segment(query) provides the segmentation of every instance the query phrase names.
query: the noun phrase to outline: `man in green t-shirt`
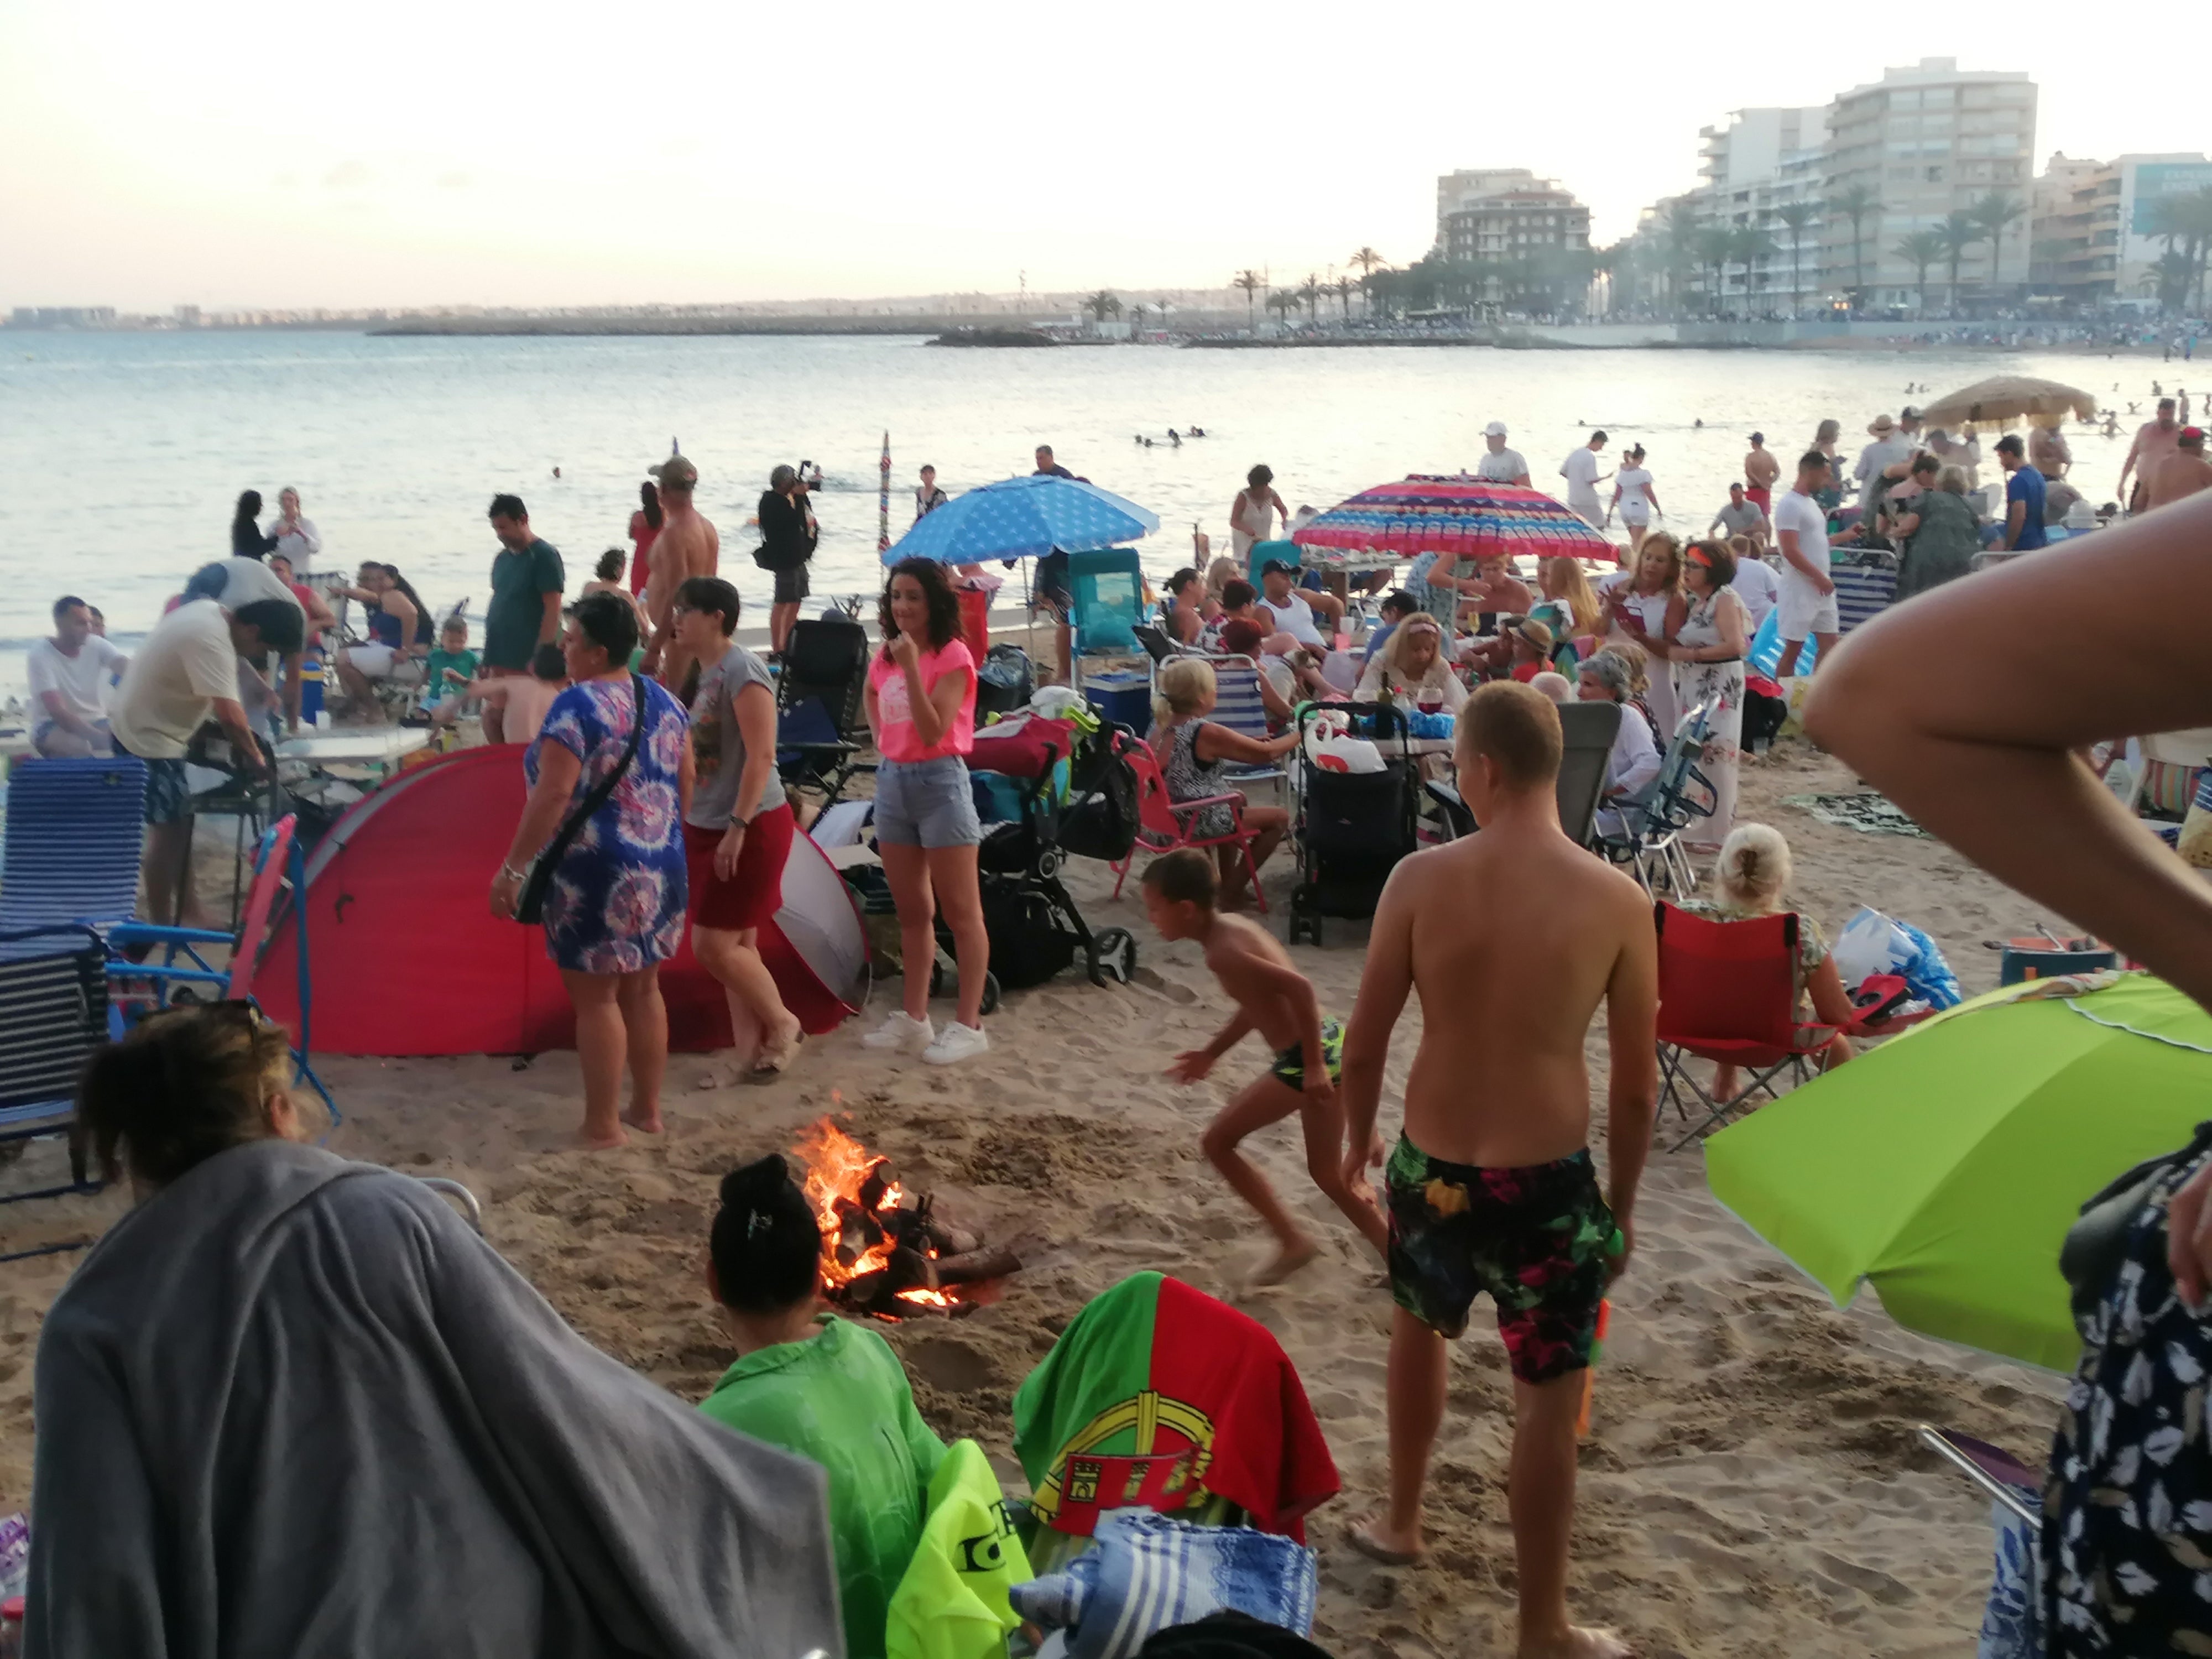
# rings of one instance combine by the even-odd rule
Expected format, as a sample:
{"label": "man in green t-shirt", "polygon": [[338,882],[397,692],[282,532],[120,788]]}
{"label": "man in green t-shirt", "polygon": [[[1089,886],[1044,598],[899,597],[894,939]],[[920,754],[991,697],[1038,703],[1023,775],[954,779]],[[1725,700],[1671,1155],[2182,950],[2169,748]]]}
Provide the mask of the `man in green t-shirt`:
{"label": "man in green t-shirt", "polygon": [[491,527],[501,545],[490,573],[491,597],[487,605],[483,664],[487,674],[526,672],[537,646],[559,641],[565,576],[558,550],[533,534],[524,502],[515,495],[495,495],[489,509]]}

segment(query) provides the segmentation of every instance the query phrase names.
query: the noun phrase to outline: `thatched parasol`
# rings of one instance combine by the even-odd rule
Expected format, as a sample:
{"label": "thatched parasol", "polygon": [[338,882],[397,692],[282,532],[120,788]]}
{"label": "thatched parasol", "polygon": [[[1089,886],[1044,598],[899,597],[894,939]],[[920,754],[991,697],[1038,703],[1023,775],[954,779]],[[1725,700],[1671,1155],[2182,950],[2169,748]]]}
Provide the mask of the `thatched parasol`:
{"label": "thatched parasol", "polygon": [[1941,398],[1921,411],[1925,425],[1958,433],[2003,430],[2025,419],[2031,425],[2056,428],[2070,413],[2085,422],[2095,418],[2095,399],[2085,391],[2051,380],[2018,375],[2002,375],[1984,380]]}

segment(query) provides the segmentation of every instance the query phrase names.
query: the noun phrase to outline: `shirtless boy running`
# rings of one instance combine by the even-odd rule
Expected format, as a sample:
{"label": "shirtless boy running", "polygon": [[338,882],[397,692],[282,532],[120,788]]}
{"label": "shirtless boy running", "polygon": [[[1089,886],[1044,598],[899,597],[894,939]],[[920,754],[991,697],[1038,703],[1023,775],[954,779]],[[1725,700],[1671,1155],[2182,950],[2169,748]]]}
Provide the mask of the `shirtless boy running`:
{"label": "shirtless boy running", "polygon": [[[1521,1656],[1626,1655],[1613,1635],[1570,1624],[1565,1589],[1577,1466],[1575,1424],[1602,1295],[1632,1249],[1632,1211],[1656,1115],[1656,944],[1648,900],[1633,882],[1569,841],[1558,823],[1554,793],[1562,743],[1557,708],[1527,684],[1497,682],[1477,690],[1459,716],[1456,753],[1460,784],[1481,832],[1405,860],[1392,875],[1379,905],[1343,1059],[1350,1147],[1364,1150],[1374,1131],[1389,1038],[1410,990],[1420,994],[1421,1041],[1406,1085],[1404,1131],[1386,1167],[1389,1273],[1395,1303],[1387,1391],[1391,1474],[1388,1509],[1351,1534],[1362,1552],[1395,1565],[1420,1555],[1424,1479],[1447,1398],[1447,1340],[1463,1334],[1475,1294],[1491,1294],[1514,1378],[1516,1427],[1508,1483],[1517,1564]],[[1610,1053],[1607,1185],[1603,1194],[1586,1144],[1590,1115],[1583,1044],[1590,1019],[1605,1005]],[[1344,1180],[1360,1175],[1360,1160],[1346,1153]]]}
{"label": "shirtless boy running", "polygon": [[1183,849],[1155,859],[1142,880],[1148,917],[1164,939],[1197,940],[1223,988],[1237,1004],[1237,1013],[1203,1049],[1179,1054],[1168,1073],[1188,1085],[1203,1080],[1218,1060],[1248,1033],[1257,1030],[1276,1055],[1270,1071],[1237,1093],[1205,1132],[1203,1151],[1235,1191],[1258,1212],[1279,1240],[1279,1254],[1250,1280],[1255,1285],[1277,1284],[1314,1260],[1319,1246],[1297,1225],[1267,1181],[1237,1149],[1246,1135],[1296,1113],[1301,1114],[1310,1172],[1316,1183],[1380,1252],[1386,1247],[1386,1227],[1364,1176],[1348,1176],[1382,1158],[1371,1126],[1355,1158],[1346,1156],[1338,1095],[1341,1033],[1336,1021],[1323,1018],[1312,984],[1295,969],[1283,945],[1257,924],[1216,911],[1217,878],[1213,860],[1202,850]]}

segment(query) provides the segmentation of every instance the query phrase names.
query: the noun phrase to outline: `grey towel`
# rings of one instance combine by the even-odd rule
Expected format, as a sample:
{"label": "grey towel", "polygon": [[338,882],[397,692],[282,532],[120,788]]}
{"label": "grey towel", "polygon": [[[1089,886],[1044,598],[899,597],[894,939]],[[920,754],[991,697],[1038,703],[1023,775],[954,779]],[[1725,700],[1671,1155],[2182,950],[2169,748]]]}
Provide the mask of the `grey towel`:
{"label": "grey towel", "polygon": [[406,1176],[271,1140],[211,1158],[121,1220],[84,1261],[46,1318],[35,1375],[36,1446],[26,1659],[307,1659],[308,1656],[738,1656],[797,1659],[816,1649],[842,1654],[824,1476],[817,1465],[735,1435],[589,1346],[440,1198]]}

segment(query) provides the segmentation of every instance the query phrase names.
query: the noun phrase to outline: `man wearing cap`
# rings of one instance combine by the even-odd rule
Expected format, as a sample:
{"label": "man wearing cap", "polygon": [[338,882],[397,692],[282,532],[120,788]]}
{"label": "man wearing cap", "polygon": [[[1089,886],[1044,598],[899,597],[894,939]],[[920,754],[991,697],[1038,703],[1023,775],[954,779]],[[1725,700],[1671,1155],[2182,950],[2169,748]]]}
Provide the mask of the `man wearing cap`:
{"label": "man wearing cap", "polygon": [[1917,407],[1907,405],[1900,412],[1898,423],[1899,433],[1912,444],[1915,453],[1922,446],[1922,422],[1921,412]]}
{"label": "man wearing cap", "polygon": [[1780,464],[1772,453],[1765,448],[1763,433],[1754,432],[1749,437],[1749,449],[1742,462],[1746,481],[1745,497],[1758,507],[1763,515],[1771,515],[1771,488],[1780,474]]}
{"label": "man wearing cap", "polygon": [[1608,440],[1606,431],[1593,431],[1587,444],[1570,453],[1558,471],[1568,483],[1567,507],[1594,529],[1601,527],[1604,510],[1595,486],[1607,476],[1599,472],[1600,455]]}
{"label": "man wearing cap", "polygon": [[1523,457],[1506,446],[1507,428],[1503,422],[1492,421],[1486,428],[1486,453],[1477,465],[1474,475],[1486,480],[1530,487],[1530,475]]}
{"label": "man wearing cap", "polygon": [[1299,568],[1290,561],[1270,558],[1263,563],[1261,572],[1263,592],[1255,602],[1264,621],[1272,622],[1272,631],[1289,634],[1299,644],[1319,651],[1328,648],[1306,596],[1297,592],[1294,585]]}
{"label": "man wearing cap", "polygon": [[[2178,451],[2180,427],[2175,416],[2175,399],[2170,396],[2160,398],[2155,419],[2141,426],[2124,461],[2117,494],[2132,513],[2148,508],[2148,479],[2160,463]],[[2130,496],[2128,481],[2131,471],[2136,473],[2136,494]]]}
{"label": "man wearing cap", "polygon": [[1863,508],[1868,505],[1868,491],[1873,487],[1880,494],[1876,481],[1893,465],[1909,461],[1916,446],[1913,439],[1901,432],[1891,416],[1885,412],[1875,418],[1867,429],[1875,441],[1863,447],[1853,473],[1860,489]]}
{"label": "man wearing cap", "polygon": [[679,453],[647,470],[656,478],[664,521],[654,542],[650,571],[641,600],[652,629],[642,666],[647,673],[658,672],[664,684],[679,690],[691,658],[673,639],[672,613],[676,592],[687,580],[718,574],[719,538],[714,525],[695,509],[694,495],[698,476],[696,465]]}
{"label": "man wearing cap", "polygon": [[2006,550],[2021,551],[2041,549],[2048,544],[2045,519],[2046,483],[2041,473],[2027,465],[2025,443],[2018,434],[2008,434],[1995,445],[1997,459],[2007,476],[2005,521],[2000,545]]}
{"label": "man wearing cap", "polygon": [[2154,509],[2212,488],[2212,464],[2204,454],[2204,434],[2201,428],[2188,426],[2179,430],[2175,453],[2163,459],[2152,470],[2148,483],[2148,507]]}

